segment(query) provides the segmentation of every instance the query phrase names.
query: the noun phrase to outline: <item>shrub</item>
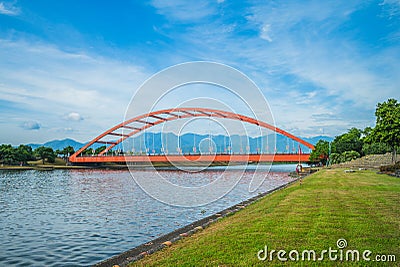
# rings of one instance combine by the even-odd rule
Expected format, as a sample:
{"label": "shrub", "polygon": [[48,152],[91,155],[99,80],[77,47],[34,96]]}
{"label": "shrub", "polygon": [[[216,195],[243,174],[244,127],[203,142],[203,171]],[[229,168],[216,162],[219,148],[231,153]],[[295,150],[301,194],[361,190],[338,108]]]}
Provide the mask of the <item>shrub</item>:
{"label": "shrub", "polygon": [[345,162],[353,160],[360,157],[360,153],[359,153],[356,151],[346,151],[341,154],[341,157],[342,155],[344,161],[342,162]]}
{"label": "shrub", "polygon": [[341,163],[341,155],[338,153],[331,153],[330,158],[330,163],[332,164],[336,164]]}
{"label": "shrub", "polygon": [[340,154],[338,153],[331,153],[330,158],[330,163],[333,164],[337,164],[353,160],[360,157],[360,154],[356,151],[346,151]]}

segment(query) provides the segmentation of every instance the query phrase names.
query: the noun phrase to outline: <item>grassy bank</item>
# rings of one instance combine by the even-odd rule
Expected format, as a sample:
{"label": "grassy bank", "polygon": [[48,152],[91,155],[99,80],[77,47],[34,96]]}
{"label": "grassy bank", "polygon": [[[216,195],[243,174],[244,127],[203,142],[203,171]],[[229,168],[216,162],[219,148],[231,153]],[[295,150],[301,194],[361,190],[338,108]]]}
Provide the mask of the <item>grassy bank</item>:
{"label": "grassy bank", "polygon": [[[233,215],[221,220],[202,231],[175,243],[173,245],[132,264],[132,266],[251,266],[280,265],[275,252],[272,263],[268,259],[264,262],[257,259],[257,253],[267,245],[269,250],[285,250],[288,254],[292,249],[301,252],[306,249],[316,251],[318,259],[322,250],[337,249],[337,240],[343,238],[347,240],[347,246],[343,251],[349,250],[372,251],[370,262],[341,262],[346,265],[357,265],[398,266],[400,261],[400,179],[384,175],[379,175],[371,171],[359,171],[352,173],[346,173],[341,169],[327,169],[314,174],[304,179],[302,185],[296,183],[285,189],[276,192],[266,197]],[[377,254],[396,255],[396,262],[383,264],[372,261]],[[327,253],[323,265],[334,266],[338,265],[340,261],[330,261]],[[299,260],[299,264],[306,266],[322,264],[321,262],[303,261]],[[295,262],[289,261],[286,265],[293,265]]]}

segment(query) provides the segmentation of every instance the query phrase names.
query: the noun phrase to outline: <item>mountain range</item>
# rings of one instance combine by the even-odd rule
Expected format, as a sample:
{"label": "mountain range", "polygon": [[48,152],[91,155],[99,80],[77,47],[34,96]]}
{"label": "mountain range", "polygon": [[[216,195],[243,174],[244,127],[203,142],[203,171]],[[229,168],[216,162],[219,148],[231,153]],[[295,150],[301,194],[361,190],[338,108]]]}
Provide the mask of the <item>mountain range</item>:
{"label": "mountain range", "polygon": [[[273,135],[253,138],[244,136],[234,135],[229,138],[222,135],[203,135],[188,133],[179,137],[172,133],[163,134],[147,132],[125,143],[123,148],[121,144],[114,149],[136,152],[141,152],[157,153],[161,152],[163,146],[165,151],[177,153],[178,142],[183,153],[199,152],[206,153],[210,151],[216,151],[220,153],[230,150],[235,153],[244,152],[256,153],[262,151],[263,153],[268,152],[273,153],[275,149],[273,146]],[[56,150],[61,150],[68,146],[72,146],[75,151],[84,146],[87,143],[81,143],[68,138],[61,140],[54,140],[41,144],[26,144],[35,149],[41,146],[50,147]],[[284,136],[276,134],[276,152],[288,152],[297,153],[299,146],[296,142]],[[327,136],[316,136],[309,138],[300,138],[314,145],[320,140],[332,141],[334,138]],[[302,152],[309,152],[309,148],[300,145]],[[101,144],[96,144],[91,147],[95,149],[103,145]]]}
{"label": "mountain range", "polygon": [[59,140],[55,140],[49,141],[43,144],[27,144],[27,145],[32,147],[32,149],[36,149],[36,148],[41,146],[50,147],[54,150],[58,150],[57,149],[61,150],[66,147],[69,146],[71,146],[75,149],[73,150],[77,150],[85,145],[85,143],[81,143],[76,141],[72,139],[66,138],[68,139]]}

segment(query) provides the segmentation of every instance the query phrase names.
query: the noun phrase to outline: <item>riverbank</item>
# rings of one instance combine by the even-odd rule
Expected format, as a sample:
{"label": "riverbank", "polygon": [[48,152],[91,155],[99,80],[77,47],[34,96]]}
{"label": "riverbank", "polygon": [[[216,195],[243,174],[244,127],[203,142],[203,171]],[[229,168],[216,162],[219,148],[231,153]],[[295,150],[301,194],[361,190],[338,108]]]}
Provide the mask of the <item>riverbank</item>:
{"label": "riverbank", "polygon": [[50,163],[46,161],[45,160],[44,164],[42,160],[28,161],[26,165],[7,165],[1,164],[0,166],[0,170],[18,171],[31,170],[44,170],[65,169],[86,169],[90,167],[86,166],[75,166],[67,164],[67,163],[64,159],[60,158],[56,158],[54,163]]}
{"label": "riverbank", "polygon": [[[0,171],[2,214],[0,237],[2,241],[0,245],[0,266],[90,266],[128,250],[151,241],[170,232],[217,213],[242,201],[285,184],[293,180],[287,175],[295,166],[271,166],[271,171],[227,173],[218,169],[208,172],[159,171],[139,170],[134,172],[135,177],[142,179],[153,179],[154,176],[159,175],[171,181],[190,187],[208,184],[219,177],[228,177],[221,180],[223,188],[228,188],[230,179],[242,175],[242,180],[229,193],[217,201],[201,207],[178,207],[164,204],[146,194],[132,178],[131,172],[124,170],[114,170],[94,169],[79,171],[60,170],[48,171]],[[256,192],[248,193],[248,186],[253,178],[259,179],[268,173],[264,183]]]}
{"label": "riverbank", "polygon": [[[212,224],[206,230],[200,230],[191,236],[178,241],[160,251],[145,257],[139,261],[135,262],[130,266],[175,266],[179,265],[194,266],[250,266],[270,264],[282,265],[274,253],[272,263],[267,257],[266,262],[261,261],[256,257],[258,252],[268,246],[269,251],[313,250],[317,252],[317,259],[322,251],[330,248],[338,250],[337,243],[338,239],[344,239],[348,242],[345,250],[371,250],[370,258],[374,260],[377,255],[395,255],[397,262],[385,263],[391,266],[397,266],[400,259],[400,208],[398,204],[400,197],[400,179],[386,175],[379,175],[372,171],[357,171],[350,173],[340,169],[325,169],[306,177],[301,184],[295,183],[284,189],[273,193],[230,216],[223,218]],[[331,261],[325,253],[324,264],[335,267],[339,261]]]}
{"label": "riverbank", "polygon": [[[20,165],[0,165],[0,170],[20,171],[25,170],[43,170],[66,169],[96,169],[133,170],[154,170],[152,169],[161,170],[174,170],[195,168],[201,168],[206,171],[205,167],[220,167],[234,169],[236,168],[234,167],[243,168],[243,166],[248,166],[247,170],[253,169],[253,166],[260,166],[260,167],[276,165],[287,165],[289,164],[284,162],[264,163],[255,164],[257,163],[231,163],[228,168],[228,164],[224,162],[214,162],[210,164],[200,163],[192,162],[194,163],[180,163],[176,165],[169,162],[164,163],[142,164],[129,164],[129,166],[125,164],[108,163],[88,165],[75,165],[69,164],[64,160],[58,157],[54,163],[50,163],[46,162],[43,164],[42,160],[31,161],[26,165],[18,166]],[[318,170],[320,168],[314,168],[306,167],[302,170],[304,174]]]}
{"label": "riverbank", "polygon": [[119,266],[127,266],[130,262],[139,260],[148,255],[160,250],[185,237],[189,237],[195,233],[204,229],[213,223],[233,214],[257,201],[267,195],[278,190],[285,188],[291,184],[296,182],[298,180],[292,180],[292,181],[265,192],[234,205],[217,213],[192,223],[144,244],[142,244],[132,249],[108,259],[105,260],[94,265],[96,267]]}

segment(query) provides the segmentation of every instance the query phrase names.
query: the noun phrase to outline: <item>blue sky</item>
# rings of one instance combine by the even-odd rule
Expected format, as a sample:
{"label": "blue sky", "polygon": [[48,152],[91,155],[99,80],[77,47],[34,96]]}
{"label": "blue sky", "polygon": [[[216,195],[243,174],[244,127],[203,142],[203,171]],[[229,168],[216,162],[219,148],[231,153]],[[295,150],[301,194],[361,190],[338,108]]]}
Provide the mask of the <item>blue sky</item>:
{"label": "blue sky", "polygon": [[400,96],[400,0],[367,1],[363,0],[333,1],[184,1],[76,1],[24,0],[0,1],[0,142],[13,144],[39,142],[68,137],[85,142],[122,120],[129,101],[137,88],[154,73],[175,64],[191,61],[213,61],[229,65],[243,72],[257,84],[269,103],[277,126],[299,136],[337,135],[354,126],[360,128],[374,125],[374,111],[377,103]]}

